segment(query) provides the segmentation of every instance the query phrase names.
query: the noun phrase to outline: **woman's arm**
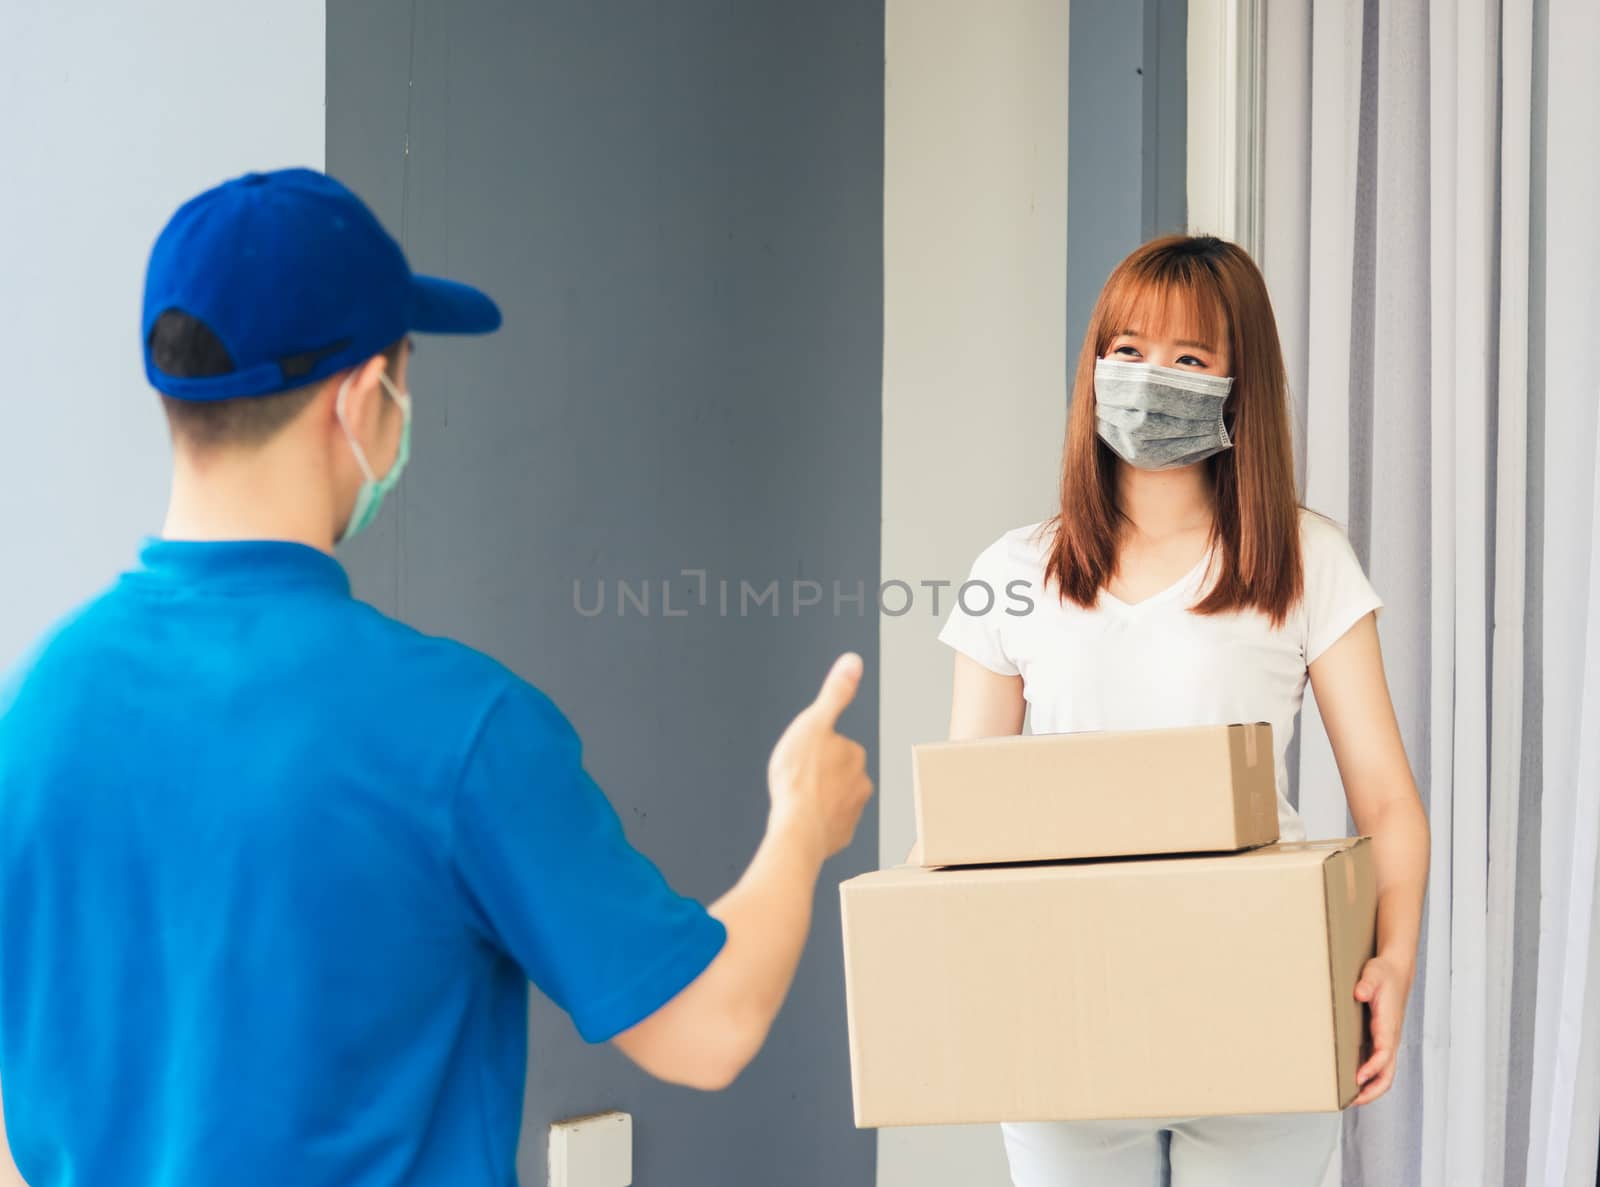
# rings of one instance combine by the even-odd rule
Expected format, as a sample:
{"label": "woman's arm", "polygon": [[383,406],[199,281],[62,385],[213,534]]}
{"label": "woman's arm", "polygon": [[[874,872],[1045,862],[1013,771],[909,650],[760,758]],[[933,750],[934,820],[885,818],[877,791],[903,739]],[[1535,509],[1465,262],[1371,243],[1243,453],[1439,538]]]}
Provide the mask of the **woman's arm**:
{"label": "woman's arm", "polygon": [[1373,1052],[1356,1076],[1362,1090],[1355,1103],[1364,1104],[1381,1097],[1392,1082],[1405,1007],[1414,976],[1430,850],[1429,829],[1404,748],[1384,672],[1375,617],[1369,613],[1323,653],[1309,669],[1314,694],[1330,740],[1358,833],[1372,838],[1378,895],[1377,954],[1364,970],[1355,995],[1371,1007]]}
{"label": "woman's arm", "polygon": [[[949,737],[954,740],[1021,734],[1025,711],[1021,676],[1006,676],[995,673],[964,654],[956,652]],[[921,860],[920,837],[907,857],[907,864],[919,864]]]}
{"label": "woman's arm", "polygon": [[1022,677],[998,675],[959,651],[956,655],[949,739],[958,740],[1021,734],[1025,709]]}

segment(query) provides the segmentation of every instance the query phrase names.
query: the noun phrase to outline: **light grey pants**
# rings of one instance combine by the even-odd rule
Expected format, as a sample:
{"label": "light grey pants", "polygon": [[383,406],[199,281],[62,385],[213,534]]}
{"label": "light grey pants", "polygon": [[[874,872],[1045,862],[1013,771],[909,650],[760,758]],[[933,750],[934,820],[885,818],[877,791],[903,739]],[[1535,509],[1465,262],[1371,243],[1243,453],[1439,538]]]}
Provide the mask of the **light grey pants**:
{"label": "light grey pants", "polygon": [[[1014,1187],[1162,1187],[1164,1167],[1170,1157],[1171,1187],[1320,1187],[1338,1144],[1342,1114],[1316,1113],[1151,1120],[1008,1124],[1002,1127]],[[1163,1149],[1162,1131],[1170,1131],[1170,1149]]]}

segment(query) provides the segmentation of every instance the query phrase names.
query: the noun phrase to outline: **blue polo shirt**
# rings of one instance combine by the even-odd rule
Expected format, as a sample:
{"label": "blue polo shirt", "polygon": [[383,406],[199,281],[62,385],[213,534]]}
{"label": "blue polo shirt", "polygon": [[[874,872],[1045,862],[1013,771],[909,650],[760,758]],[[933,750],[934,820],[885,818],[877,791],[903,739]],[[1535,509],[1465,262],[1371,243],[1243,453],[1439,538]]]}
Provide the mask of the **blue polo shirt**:
{"label": "blue polo shirt", "polygon": [[284,1187],[510,1186],[521,1115],[529,980],[567,1011],[586,1040],[603,1041],[653,1013],[704,970],[726,939],[721,924],[676,892],[626,840],[615,812],[583,769],[578,736],[547,697],[481,653],[406,627],[351,597],[345,572],[330,555],[294,543],[149,543],[137,568],[57,629],[0,690],[0,1090],[13,1157],[32,1186]]}

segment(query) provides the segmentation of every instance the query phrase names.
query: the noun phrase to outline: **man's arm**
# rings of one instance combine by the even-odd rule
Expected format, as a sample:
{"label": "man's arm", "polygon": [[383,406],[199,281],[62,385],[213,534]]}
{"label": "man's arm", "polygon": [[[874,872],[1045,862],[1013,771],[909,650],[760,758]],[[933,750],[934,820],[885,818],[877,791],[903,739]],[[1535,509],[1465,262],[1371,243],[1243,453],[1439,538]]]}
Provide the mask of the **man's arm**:
{"label": "man's arm", "polygon": [[836,732],[837,720],[854,696],[863,670],[859,656],[845,655],[836,662],[815,702],[792,722],[774,749],[768,771],[772,805],[766,836],[740,881],[709,909],[726,927],[727,939],[722,951],[689,986],[644,1020],[613,1039],[634,1062],[658,1078],[706,1090],[718,1090],[730,1084],[759,1051],[788,992],[809,932],[815,887],[823,862],[848,844],[873,787],[865,772],[865,749]]}

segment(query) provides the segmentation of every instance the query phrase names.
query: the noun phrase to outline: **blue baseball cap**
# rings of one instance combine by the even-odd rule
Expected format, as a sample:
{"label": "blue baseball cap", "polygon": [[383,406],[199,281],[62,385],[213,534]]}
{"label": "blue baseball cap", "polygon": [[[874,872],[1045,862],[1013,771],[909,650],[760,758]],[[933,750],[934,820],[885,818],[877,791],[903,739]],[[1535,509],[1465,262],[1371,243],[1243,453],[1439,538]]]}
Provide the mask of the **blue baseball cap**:
{"label": "blue baseball cap", "polygon": [[[495,303],[480,290],[452,281],[412,273],[400,246],[354,193],[331,177],[305,168],[244,175],[198,195],[179,208],[157,239],[147,268],[142,320],[146,374],[157,391],[183,400],[208,401],[269,394],[305,385],[372,358],[411,333],[476,334],[497,330],[502,319]],[[156,366],[149,343],[158,318],[174,310],[202,323],[226,352],[231,370],[197,377],[169,375]]]}

